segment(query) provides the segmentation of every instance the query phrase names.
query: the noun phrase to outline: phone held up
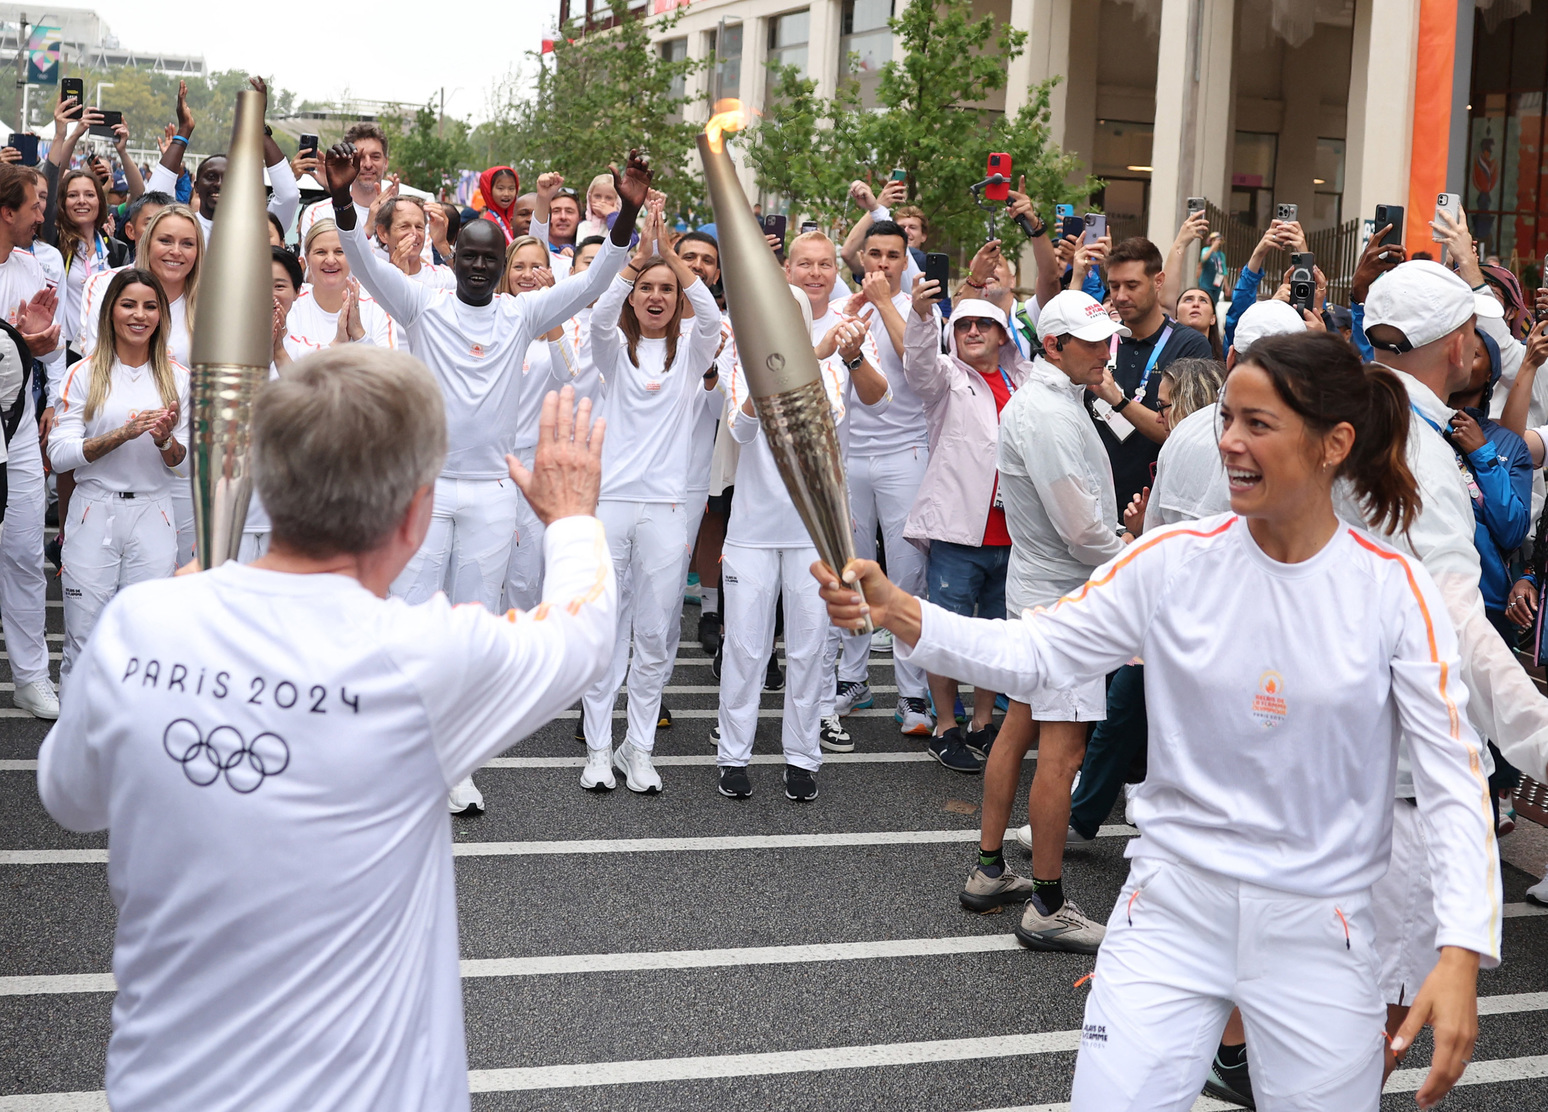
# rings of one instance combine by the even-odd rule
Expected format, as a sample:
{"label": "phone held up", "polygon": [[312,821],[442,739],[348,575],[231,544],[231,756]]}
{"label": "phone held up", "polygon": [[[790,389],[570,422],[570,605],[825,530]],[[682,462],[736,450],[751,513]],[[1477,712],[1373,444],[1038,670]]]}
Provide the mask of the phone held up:
{"label": "phone held up", "polygon": [[39,136],[14,132],[9,135],[7,145],[21,154],[20,164],[27,166],[37,166],[39,159]]}
{"label": "phone held up", "polygon": [[991,153],[988,157],[986,175],[988,182],[984,191],[984,200],[1005,202],[1009,199],[1012,164],[1011,155],[1003,153]]}
{"label": "phone held up", "polygon": [[800,226],[800,233],[804,235],[809,233],[816,232],[820,229],[817,221],[803,221]]}
{"label": "phone held up", "polygon": [[80,119],[84,109],[84,78],[61,78],[60,83],[60,101],[74,97],[76,103],[68,114],[68,119]]}
{"label": "phone held up", "polygon": [[1316,289],[1315,272],[1315,255],[1310,252],[1293,252],[1291,256],[1290,291],[1290,305],[1298,311],[1310,311],[1313,307]]}
{"label": "phone held up", "polygon": [[1203,197],[1188,197],[1186,203],[1187,212],[1190,217],[1196,213],[1205,211],[1207,200]]}
{"label": "phone held up", "polygon": [[1065,219],[1074,216],[1074,208],[1072,204],[1055,204],[1055,217],[1062,222]]}
{"label": "phone held up", "polygon": [[1107,219],[1104,214],[1088,212],[1083,216],[1084,236],[1084,243],[1095,243],[1107,235]]}
{"label": "phone held up", "polygon": [[319,147],[319,135],[311,133],[302,133],[299,138],[298,158],[317,157]]}
{"label": "phone held up", "polygon": [[97,137],[111,139],[117,138],[114,129],[123,122],[123,112],[116,110],[98,109],[102,117],[102,122],[98,124],[92,124],[88,129],[88,134]]}
{"label": "phone held up", "polygon": [[[1070,212],[1062,216],[1059,232],[1060,239],[1071,237],[1079,239],[1085,231],[1085,222],[1083,218]],[[1073,206],[1060,206],[1071,208]]]}
{"label": "phone held up", "polygon": [[938,283],[938,290],[935,296],[935,300],[940,300],[946,298],[949,275],[950,256],[944,253],[932,253],[925,254],[925,263],[923,269],[923,276],[926,282],[932,281]]}
{"label": "phone held up", "polygon": [[[1462,218],[1461,197],[1458,193],[1442,193],[1438,194],[1436,203],[1434,223],[1440,225],[1440,213],[1445,212],[1450,216],[1453,222],[1460,223]],[[1438,230],[1432,229],[1432,239],[1436,242],[1441,242],[1442,238]]]}
{"label": "phone held up", "polygon": [[1291,203],[1282,203],[1276,205],[1275,219],[1282,222],[1293,223],[1298,220],[1298,205]]}
{"label": "phone held up", "polygon": [[763,217],[763,227],[766,235],[777,237],[779,245],[775,250],[775,256],[782,264],[785,260],[785,252],[784,243],[787,226],[787,216],[771,214]]}
{"label": "phone held up", "polygon": [[1379,241],[1381,245],[1403,245],[1404,207],[1400,205],[1378,204],[1375,210],[1374,225],[1377,232],[1390,224],[1392,229]]}
{"label": "phone held up", "polygon": [[891,170],[890,177],[890,181],[905,181],[907,177],[907,170],[903,167],[896,167]]}

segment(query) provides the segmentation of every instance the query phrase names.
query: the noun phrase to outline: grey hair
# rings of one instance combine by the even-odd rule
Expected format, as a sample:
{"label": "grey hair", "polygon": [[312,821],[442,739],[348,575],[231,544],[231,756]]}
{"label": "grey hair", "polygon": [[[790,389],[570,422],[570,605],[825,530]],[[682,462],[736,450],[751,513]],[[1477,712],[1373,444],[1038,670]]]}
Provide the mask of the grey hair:
{"label": "grey hair", "polygon": [[256,486],[269,515],[275,540],[312,557],[366,552],[382,544],[402,520],[416,491],[434,481],[443,466],[448,445],[442,392],[426,366],[412,355],[374,347],[350,345],[318,351],[292,364],[260,392],[253,410],[252,445]]}
{"label": "grey hair", "polygon": [[1218,401],[1225,378],[1225,365],[1217,360],[1197,358],[1184,358],[1173,361],[1163,372],[1163,377],[1172,380],[1169,427],[1174,427],[1189,415]]}

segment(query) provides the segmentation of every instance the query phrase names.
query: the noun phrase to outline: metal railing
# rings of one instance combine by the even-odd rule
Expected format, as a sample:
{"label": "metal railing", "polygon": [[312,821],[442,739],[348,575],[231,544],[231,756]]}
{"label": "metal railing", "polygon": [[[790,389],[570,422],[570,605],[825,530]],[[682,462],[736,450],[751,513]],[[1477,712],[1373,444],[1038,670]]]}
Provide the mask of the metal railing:
{"label": "metal railing", "polygon": [[[1327,302],[1347,305],[1352,278],[1362,248],[1363,222],[1357,218],[1338,225],[1307,234],[1307,246],[1328,282]],[[1254,228],[1236,219],[1209,201],[1206,210],[1211,230],[1224,233],[1227,291],[1234,289],[1236,280],[1267,230]],[[1259,287],[1259,300],[1272,297],[1290,264],[1290,252],[1276,247],[1267,252],[1264,263],[1264,278]]]}

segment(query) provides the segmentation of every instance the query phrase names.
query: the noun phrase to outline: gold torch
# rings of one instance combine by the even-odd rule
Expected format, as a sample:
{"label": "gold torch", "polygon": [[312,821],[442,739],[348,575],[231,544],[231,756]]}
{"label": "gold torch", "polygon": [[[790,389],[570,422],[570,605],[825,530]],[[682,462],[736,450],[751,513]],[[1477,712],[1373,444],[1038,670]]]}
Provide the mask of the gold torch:
{"label": "gold torch", "polygon": [[743,128],[747,119],[738,101],[723,101],[697,141],[716,223],[723,288],[743,369],[759,419],[788,492],[823,562],[840,574],[855,555],[846,480],[835,425],[809,332],[784,274],[768,246],[763,229],[756,220],[724,146],[723,134]]}
{"label": "gold torch", "polygon": [[255,90],[239,92],[219,207],[202,269],[200,304],[191,347],[191,457],[197,557],[206,570],[234,557],[239,549],[251,492],[250,445],[251,410],[256,394],[268,379],[272,350],[273,295],[264,180],[264,96]]}

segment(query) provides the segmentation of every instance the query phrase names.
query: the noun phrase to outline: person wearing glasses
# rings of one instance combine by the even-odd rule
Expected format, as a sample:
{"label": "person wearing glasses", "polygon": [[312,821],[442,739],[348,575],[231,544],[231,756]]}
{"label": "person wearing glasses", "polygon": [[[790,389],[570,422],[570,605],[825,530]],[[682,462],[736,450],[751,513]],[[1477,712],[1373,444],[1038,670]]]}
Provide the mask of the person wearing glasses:
{"label": "person wearing glasses", "polygon": [[[1000,414],[1032,370],[1011,339],[1006,313],[989,301],[971,297],[958,302],[949,325],[949,354],[941,354],[935,304],[946,291],[919,275],[912,285],[912,309],[904,329],[903,373],[908,385],[921,401],[928,424],[930,457],[903,531],[905,539],[928,551],[927,580],[930,597],[957,614],[1004,617],[1006,576],[1011,547],[996,471]],[[959,683],[951,676],[930,674],[928,682],[936,710],[935,726],[926,748],[944,767],[970,774],[979,774],[994,738],[994,691],[976,690],[966,738],[952,716]],[[997,240],[985,246],[974,260],[973,274],[992,267],[999,253]],[[979,288],[970,277],[970,290]]]}

